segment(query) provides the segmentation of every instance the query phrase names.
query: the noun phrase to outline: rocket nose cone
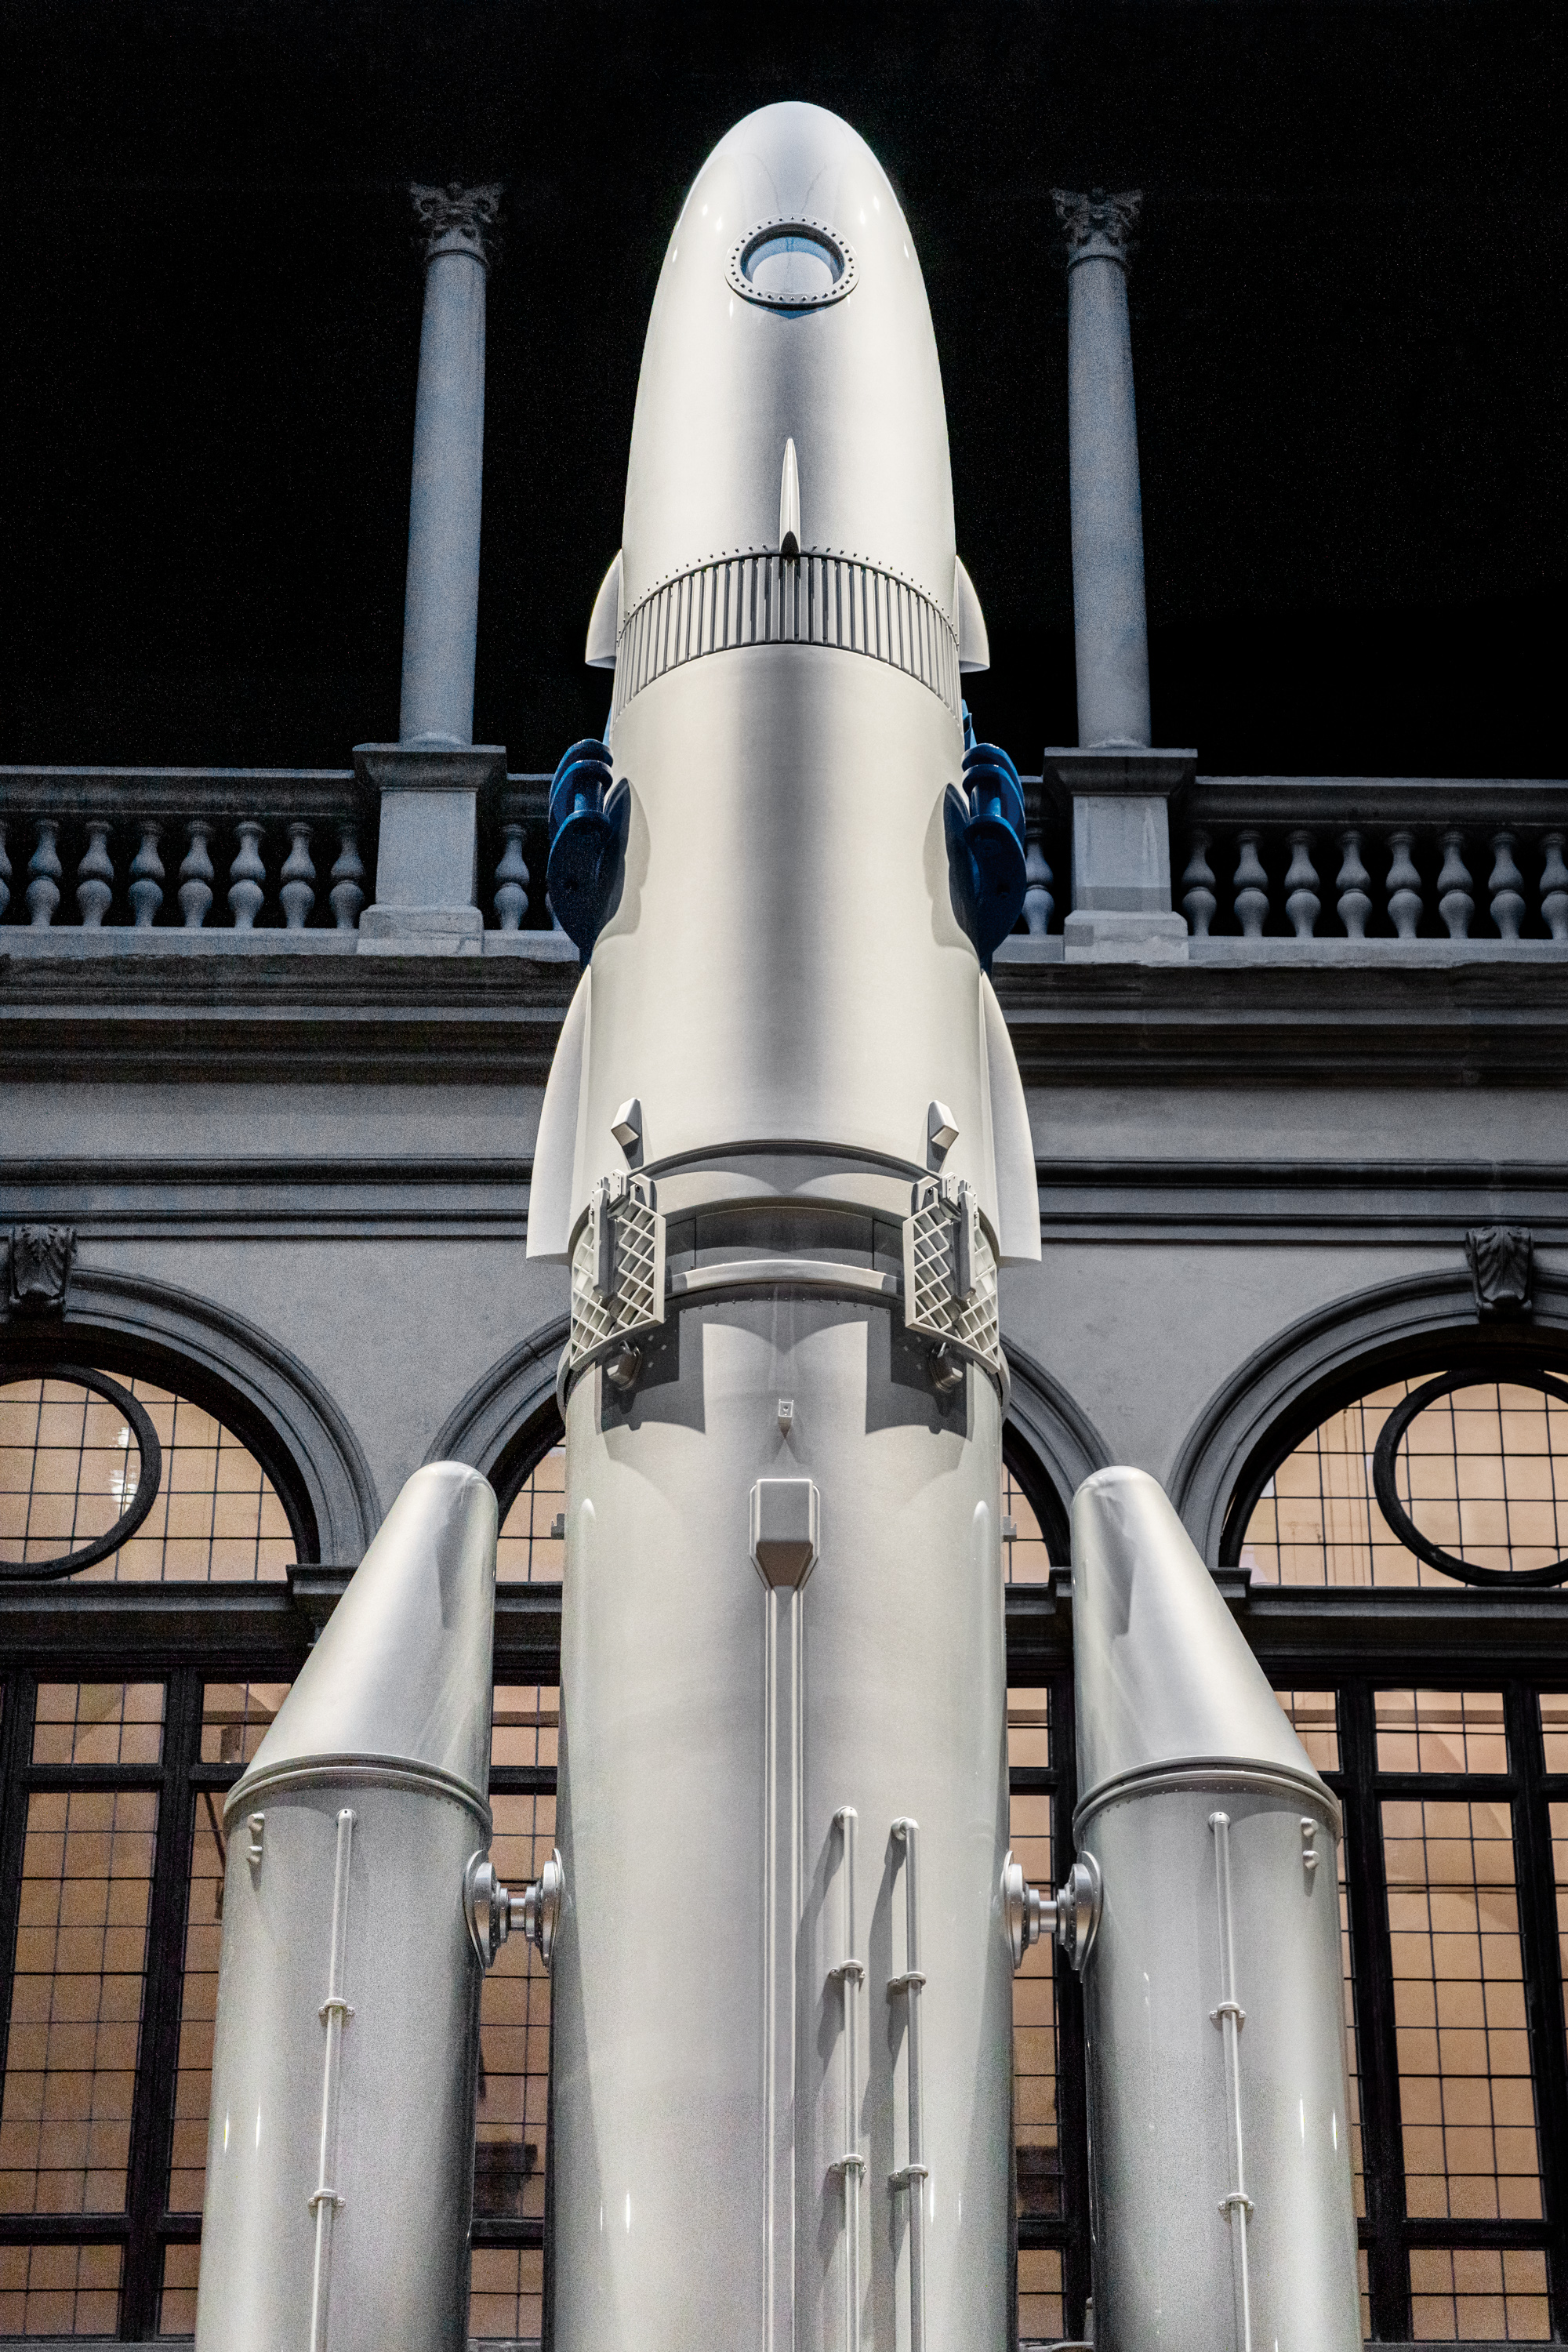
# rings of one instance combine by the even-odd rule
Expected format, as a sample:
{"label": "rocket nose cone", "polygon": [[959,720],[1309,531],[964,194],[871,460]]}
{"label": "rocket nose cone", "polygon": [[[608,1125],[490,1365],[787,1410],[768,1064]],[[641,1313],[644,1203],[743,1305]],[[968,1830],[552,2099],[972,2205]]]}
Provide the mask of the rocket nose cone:
{"label": "rocket nose cone", "polygon": [[750,114],[728,133],[700,170],[669,241],[648,328],[634,424],[624,531],[623,626],[649,595],[679,575],[743,554],[779,552],[781,472],[790,440],[798,457],[799,553],[833,552],[885,569],[923,591],[952,620],[955,576],[951,477],[940,370],[925,290],[909,227],[889,181],[863,139],[838,117],[808,103],[779,103]]}
{"label": "rocket nose cone", "polygon": [[498,1514],[495,1494],[485,1477],[464,1464],[440,1463],[417,1470],[403,1487],[225,1811],[237,1811],[258,1780],[286,1767],[333,1759],[405,1762],[454,1778],[483,1800],[488,1790],[492,1643]]}
{"label": "rocket nose cone", "polygon": [[1108,1781],[1159,1765],[1204,1760],[1247,1764],[1316,1780],[1314,1769],[1170,1501],[1156,1479],[1134,1468],[1117,1466],[1094,1474],[1079,1488],[1072,1507],[1073,1613],[1080,1804]]}

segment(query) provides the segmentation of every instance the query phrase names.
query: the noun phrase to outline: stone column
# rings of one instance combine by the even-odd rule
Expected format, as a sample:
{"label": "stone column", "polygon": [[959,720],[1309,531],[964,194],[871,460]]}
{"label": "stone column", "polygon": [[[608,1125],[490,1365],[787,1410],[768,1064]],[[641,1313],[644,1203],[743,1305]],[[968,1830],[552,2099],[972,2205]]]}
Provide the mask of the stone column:
{"label": "stone column", "polygon": [[481,508],[487,288],[500,187],[415,187],[410,193],[425,242],[426,275],[415,427],[398,745],[363,744],[354,751],[356,770],[381,796],[375,901],[360,920],[361,944],[405,951],[480,951],[484,919],[476,900],[479,793],[505,782],[505,749],[472,744]]}
{"label": "stone column", "polygon": [[1196,753],[1152,751],[1140,479],[1127,287],[1128,246],[1142,204],[1139,193],[1077,194],[1058,190],[1054,201],[1066,235],[1068,283],[1068,446],[1079,739],[1077,751],[1047,751],[1045,771],[1072,801],[1072,909],[1064,925],[1064,955],[1069,960],[1182,960],[1186,954],[1186,920],[1173,908],[1168,801],[1194,770]]}
{"label": "stone column", "polygon": [[1140,478],[1126,272],[1129,243],[1142,206],[1141,194],[1084,196],[1058,191],[1054,201],[1067,237],[1068,302],[1068,440],[1079,745],[1148,745],[1151,741],[1148,662]]}
{"label": "stone column", "polygon": [[480,537],[487,283],[489,250],[500,191],[495,187],[435,189],[416,185],[410,193],[426,236],[426,278],[416,413],[399,733],[402,743],[463,749],[471,745]]}

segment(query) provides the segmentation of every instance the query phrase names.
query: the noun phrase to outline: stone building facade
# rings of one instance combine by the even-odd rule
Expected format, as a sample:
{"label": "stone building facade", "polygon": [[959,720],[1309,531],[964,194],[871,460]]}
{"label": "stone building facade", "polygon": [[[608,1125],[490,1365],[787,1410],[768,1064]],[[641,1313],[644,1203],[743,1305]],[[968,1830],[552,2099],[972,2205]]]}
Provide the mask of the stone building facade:
{"label": "stone building facade", "polygon": [[[1198,753],[1150,748],[1145,671],[1142,739],[1045,751],[1027,786],[1031,893],[994,974],[1026,1083],[1037,1161],[1043,1260],[1002,1279],[1009,1366],[1007,1601],[1016,1844],[1041,1882],[1069,1846],[1074,1798],[1068,1504],[1094,1467],[1135,1463],[1163,1481],[1347,1811],[1343,1907],[1368,2336],[1391,2343],[1534,2341],[1568,2333],[1568,2064],[1559,1914],[1568,1914],[1568,783],[1531,780],[1205,775]],[[333,770],[0,769],[0,1223],[8,1244],[0,1325],[0,2333],[34,2339],[179,2336],[192,2326],[219,1877],[216,1793],[231,1783],[405,1477],[433,1458],[470,1461],[495,1482],[504,1517],[494,1787],[505,1876],[550,1846],[559,1617],[557,1362],[567,1328],[564,1275],[525,1259],[531,1159],[549,1062],[580,966],[543,906],[546,780],[465,740],[459,719]],[[549,2340],[548,1985],[520,1948],[487,1984],[471,2328],[481,2340]],[[1089,2283],[1081,2024],[1071,1970],[1039,1950],[1017,1979],[1018,2325],[1026,2340],[1080,2339]],[[405,711],[472,657],[433,624],[478,591],[461,546],[425,546],[416,494]],[[482,303],[482,228],[440,222],[435,264]],[[482,373],[445,416],[421,408],[431,463],[459,461]],[[1089,379],[1075,458],[1114,474],[1103,383]],[[1079,238],[1113,279],[1122,269],[1103,220]]]}

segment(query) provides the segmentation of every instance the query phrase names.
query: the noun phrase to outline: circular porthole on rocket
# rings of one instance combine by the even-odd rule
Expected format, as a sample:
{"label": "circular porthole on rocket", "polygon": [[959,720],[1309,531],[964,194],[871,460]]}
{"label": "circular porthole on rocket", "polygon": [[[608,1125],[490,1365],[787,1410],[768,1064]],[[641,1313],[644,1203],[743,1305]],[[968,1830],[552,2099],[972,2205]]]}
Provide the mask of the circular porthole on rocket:
{"label": "circular porthole on rocket", "polygon": [[757,225],[731,249],[727,272],[732,289],[751,302],[792,312],[819,309],[848,293],[854,282],[857,264],[846,242],[818,223],[776,220]]}

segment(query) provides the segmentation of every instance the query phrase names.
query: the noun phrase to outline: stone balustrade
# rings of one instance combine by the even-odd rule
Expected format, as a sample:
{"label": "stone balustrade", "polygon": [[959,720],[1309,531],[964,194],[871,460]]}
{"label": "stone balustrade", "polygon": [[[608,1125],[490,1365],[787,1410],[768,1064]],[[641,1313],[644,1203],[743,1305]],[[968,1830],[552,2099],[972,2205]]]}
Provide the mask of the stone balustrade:
{"label": "stone balustrade", "polygon": [[1568,783],[1533,780],[1198,778],[1172,810],[1173,898],[1186,919],[1192,945],[1331,951],[1422,942],[1449,951],[1568,945]]}
{"label": "stone balustrade", "polygon": [[[1568,951],[1568,783],[1547,781],[1199,777],[1171,803],[1173,898],[1188,928],[1187,953],[1204,961],[1415,950],[1424,957]],[[79,769],[0,767],[0,950],[102,946],[354,951],[361,911],[374,898],[378,814],[353,771]],[[574,956],[542,892],[549,775],[521,772],[480,801],[479,847],[482,952]],[[1017,931],[1000,951],[1005,961],[1060,958],[1073,885],[1070,811],[1036,777],[1026,777],[1028,890]]]}
{"label": "stone balustrade", "polygon": [[4,930],[217,934],[240,941],[251,934],[280,934],[291,944],[326,933],[352,949],[374,853],[374,814],[357,792],[352,772],[216,771],[0,768],[0,926]]}

